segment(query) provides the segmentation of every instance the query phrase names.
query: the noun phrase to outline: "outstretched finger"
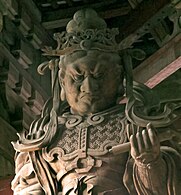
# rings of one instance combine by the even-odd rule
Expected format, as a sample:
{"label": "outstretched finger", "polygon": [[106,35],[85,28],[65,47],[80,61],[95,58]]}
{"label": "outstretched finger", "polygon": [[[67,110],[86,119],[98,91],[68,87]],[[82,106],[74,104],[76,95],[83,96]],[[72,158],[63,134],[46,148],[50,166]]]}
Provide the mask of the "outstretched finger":
{"label": "outstretched finger", "polygon": [[136,137],[136,135],[131,135],[130,137],[131,151],[132,156],[135,158],[138,156],[139,156],[140,152],[139,154],[138,147],[138,145]]}
{"label": "outstretched finger", "polygon": [[138,145],[139,153],[143,153],[145,150],[145,145],[143,139],[142,132],[143,131],[139,130],[136,135]]}
{"label": "outstretched finger", "polygon": [[150,149],[152,145],[148,134],[148,130],[146,129],[145,128],[142,132],[143,139],[146,151],[147,150],[148,151]]}
{"label": "outstretched finger", "polygon": [[156,130],[154,128],[151,124],[152,123],[148,123],[147,128],[150,141],[152,145],[154,145],[158,143],[159,142],[158,137],[156,134]]}

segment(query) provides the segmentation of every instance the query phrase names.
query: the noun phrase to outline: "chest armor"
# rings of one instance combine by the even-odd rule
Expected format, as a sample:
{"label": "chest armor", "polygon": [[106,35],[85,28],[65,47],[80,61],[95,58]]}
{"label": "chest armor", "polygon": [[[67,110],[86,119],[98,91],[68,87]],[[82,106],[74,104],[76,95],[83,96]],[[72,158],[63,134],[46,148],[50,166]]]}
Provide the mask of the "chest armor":
{"label": "chest armor", "polygon": [[84,158],[88,155],[96,157],[97,156],[102,156],[108,153],[109,148],[115,145],[123,143],[127,141],[126,128],[126,123],[127,121],[119,105],[112,109],[99,113],[84,118],[83,116],[73,115],[69,113],[65,113],[58,119],[59,125],[58,129],[59,133],[53,144],[48,147],[48,153],[54,153],[53,151],[58,152],[61,159],[68,160],[75,158],[77,156]]}
{"label": "chest armor", "polygon": [[120,178],[122,178],[125,170],[124,169],[127,159],[127,154],[123,154],[115,156],[109,153],[110,147],[123,143],[127,141],[126,127],[127,121],[122,108],[122,111],[119,105],[109,110],[86,117],[77,116],[69,113],[65,113],[58,119],[59,125],[58,133],[54,142],[43,151],[43,157],[55,171],[57,180],[61,183],[63,194],[67,194],[72,189],[78,188],[78,184],[83,183],[87,186],[87,190],[91,191],[98,188],[101,192],[109,190],[118,189],[124,192],[127,194],[126,190]]}

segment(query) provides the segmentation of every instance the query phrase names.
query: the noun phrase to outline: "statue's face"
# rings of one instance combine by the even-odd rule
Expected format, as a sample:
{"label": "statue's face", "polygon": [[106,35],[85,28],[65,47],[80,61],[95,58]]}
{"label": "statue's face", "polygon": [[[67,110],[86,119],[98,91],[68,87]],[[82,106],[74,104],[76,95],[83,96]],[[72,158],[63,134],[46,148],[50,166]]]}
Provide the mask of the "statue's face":
{"label": "statue's face", "polygon": [[117,67],[116,69],[116,64],[111,64],[110,58],[105,54],[100,56],[96,58],[96,56],[87,54],[87,55],[72,62],[66,65],[65,75],[62,81],[66,96],[67,101],[75,114],[86,115],[98,112],[111,107],[111,106],[115,106],[118,94],[118,90],[122,84],[122,80],[119,72]]}

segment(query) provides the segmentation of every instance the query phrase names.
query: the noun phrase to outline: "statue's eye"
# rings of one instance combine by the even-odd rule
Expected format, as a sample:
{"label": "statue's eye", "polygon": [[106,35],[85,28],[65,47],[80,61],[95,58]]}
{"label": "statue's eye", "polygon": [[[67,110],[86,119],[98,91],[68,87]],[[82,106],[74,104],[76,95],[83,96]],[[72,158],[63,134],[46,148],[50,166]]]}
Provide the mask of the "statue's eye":
{"label": "statue's eye", "polygon": [[80,82],[83,81],[84,77],[83,75],[74,75],[73,78],[76,82]]}
{"label": "statue's eye", "polygon": [[98,73],[94,74],[94,76],[95,79],[99,79],[103,78],[104,74],[105,73]]}

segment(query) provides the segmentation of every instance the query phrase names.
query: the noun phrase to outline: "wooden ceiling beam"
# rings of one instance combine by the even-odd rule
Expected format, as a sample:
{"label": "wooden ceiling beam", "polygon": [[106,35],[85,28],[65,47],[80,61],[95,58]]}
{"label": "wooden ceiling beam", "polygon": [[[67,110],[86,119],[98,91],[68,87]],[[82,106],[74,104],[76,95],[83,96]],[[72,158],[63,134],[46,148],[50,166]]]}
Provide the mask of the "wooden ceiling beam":
{"label": "wooden ceiling beam", "polygon": [[[117,8],[116,9],[112,9],[104,11],[98,13],[102,18],[107,19],[115,17],[127,15],[131,10],[131,7],[127,6],[123,7]],[[59,19],[50,21],[44,22],[42,24],[45,29],[51,29],[65,27],[67,24],[72,18],[72,16],[69,16],[71,17]]]}
{"label": "wooden ceiling beam", "polygon": [[134,79],[138,82],[146,84],[148,87],[153,88],[179,69],[181,69],[181,34],[178,34],[178,35],[161,48],[151,56],[141,63],[138,67],[133,70]]}
{"label": "wooden ceiling beam", "polygon": [[[166,5],[170,3],[170,1],[168,0],[159,0],[161,1],[153,0],[146,0],[148,1],[143,1],[135,10],[131,10],[131,8],[129,4],[124,5],[118,4],[117,3],[116,8],[109,9],[104,7],[111,7],[108,5],[112,5],[116,2],[111,1],[107,1],[99,3],[95,3],[88,6],[94,9],[95,9],[102,18],[107,19],[119,17],[128,15],[126,22],[125,21],[123,25],[121,22],[119,27],[119,23],[117,24],[120,31],[120,35],[117,38],[118,42],[123,41],[127,42],[126,38],[130,40],[127,41],[134,40],[131,42],[134,42],[140,36],[137,36],[137,32],[136,31],[140,28],[152,17],[162,8]],[[87,5],[82,6],[72,7],[65,9],[60,9],[56,11],[49,12],[45,12],[43,17],[42,24],[45,29],[65,28],[67,24],[71,19],[73,15],[76,11],[85,7],[87,7]]]}
{"label": "wooden ceiling beam", "polygon": [[42,25],[45,29],[49,30],[50,29],[61,28],[66,26],[67,24],[72,18],[65,18],[63,19],[59,19],[51,21],[45,22],[42,23]]}
{"label": "wooden ceiling beam", "polygon": [[99,13],[97,14],[101,15],[99,16],[105,19],[114,18],[114,17],[118,17],[126,15],[131,11],[131,7],[129,6],[124,6],[126,7],[122,7],[113,9],[106,10]]}
{"label": "wooden ceiling beam", "polygon": [[124,25],[122,25],[118,26],[120,31],[120,40],[135,32],[136,30],[140,28],[152,17],[162,8],[168,4],[170,4],[170,0],[145,0],[147,1],[142,1],[137,8],[130,13]]}
{"label": "wooden ceiling beam", "polygon": [[[163,0],[159,1],[155,0],[146,0],[148,1],[143,1],[137,9],[132,11],[129,15],[130,16],[124,24],[120,25],[119,30],[119,35],[115,38],[117,38],[117,42],[119,42],[122,49],[131,47],[136,41],[147,33],[151,33],[151,29],[154,24],[158,21],[167,17],[169,13],[174,11],[174,8],[169,0]],[[150,6],[151,2],[153,6]]]}
{"label": "wooden ceiling beam", "polygon": [[157,85],[163,81],[178,70],[181,69],[181,57],[179,57],[171,63],[169,64],[159,72],[156,74],[146,82],[145,81],[145,85],[149,86],[147,87],[153,88]]}
{"label": "wooden ceiling beam", "polygon": [[[65,27],[67,23],[73,16],[75,12],[81,9],[86,8],[91,8],[96,10],[100,16],[106,19],[107,18],[115,17],[119,16],[126,15],[130,12],[131,8],[129,5],[130,4],[116,4],[115,6],[117,7],[111,9],[110,6],[115,4],[116,1],[114,0],[107,0],[107,1],[96,3],[88,4],[90,5],[85,4],[81,6],[71,7],[65,9],[61,9],[54,11],[49,12],[45,12],[43,15],[42,24],[46,29],[52,29],[56,28]],[[109,7],[110,9],[108,10]]]}
{"label": "wooden ceiling beam", "polygon": [[108,6],[116,4],[116,0],[106,0],[106,1],[95,3],[87,4],[89,5],[84,4],[77,6],[64,8],[56,10],[44,12],[43,14],[43,18],[42,21],[44,22],[51,21],[59,19],[68,18],[68,17],[72,18],[75,12],[81,9],[86,8],[90,8],[97,9],[95,10],[102,8],[100,9],[104,9],[106,5],[107,6]]}

